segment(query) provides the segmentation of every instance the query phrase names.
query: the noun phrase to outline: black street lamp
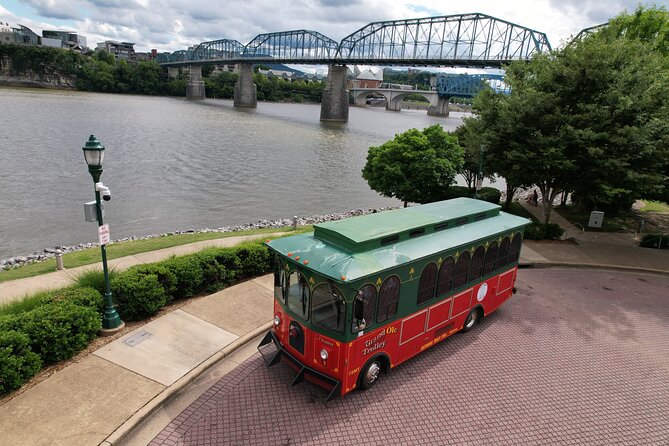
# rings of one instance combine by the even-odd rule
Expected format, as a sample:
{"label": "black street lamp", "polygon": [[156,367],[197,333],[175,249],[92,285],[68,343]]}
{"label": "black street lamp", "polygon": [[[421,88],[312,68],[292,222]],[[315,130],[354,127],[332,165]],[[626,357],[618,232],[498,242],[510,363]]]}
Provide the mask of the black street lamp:
{"label": "black street lamp", "polygon": [[[95,186],[96,206],[97,219],[99,227],[103,227],[103,220],[101,204],[101,191],[106,192],[103,199],[108,200],[112,197],[108,190],[99,182],[102,171],[102,164],[104,157],[104,146],[96,139],[94,135],[91,135],[83,148],[85,158],[89,172],[93,178]],[[100,243],[105,284],[105,291],[104,295],[105,307],[102,324],[102,335],[109,335],[119,331],[124,328],[125,324],[121,319],[113,305],[107,262],[106,249],[106,244]]]}

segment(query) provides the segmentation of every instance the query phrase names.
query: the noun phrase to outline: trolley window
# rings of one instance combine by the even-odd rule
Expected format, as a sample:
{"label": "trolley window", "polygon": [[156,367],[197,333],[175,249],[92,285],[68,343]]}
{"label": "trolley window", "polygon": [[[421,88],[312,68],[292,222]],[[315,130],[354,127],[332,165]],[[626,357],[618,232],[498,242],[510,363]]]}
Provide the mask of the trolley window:
{"label": "trolley window", "polygon": [[508,254],[510,241],[507,235],[502,241],[499,247],[495,268],[500,269],[506,265],[507,255]]}
{"label": "trolley window", "polygon": [[305,277],[297,271],[293,271],[288,277],[286,281],[286,285],[287,297],[286,297],[288,309],[292,311],[301,318],[306,319],[308,318],[309,299],[309,289],[307,281]]}
{"label": "trolley window", "polygon": [[285,277],[283,269],[283,264],[280,259],[276,256],[274,267],[274,282],[275,296],[279,297],[285,304],[284,285]]}
{"label": "trolley window", "polygon": [[437,276],[437,263],[431,262],[424,268],[420,278],[417,300],[417,305],[420,305],[430,300],[434,295]]}
{"label": "trolley window", "polygon": [[452,287],[452,283],[455,270],[455,262],[453,257],[449,256],[442,264],[439,272],[437,292],[437,296],[441,296],[450,291]]}
{"label": "trolley window", "polygon": [[460,256],[456,264],[455,275],[454,277],[453,288],[456,289],[460,287],[466,283],[469,269],[470,259],[470,255],[469,251],[464,251]]}
{"label": "trolley window", "polygon": [[487,275],[493,272],[495,268],[495,264],[498,248],[497,240],[490,243],[490,244],[486,253],[485,260],[484,271],[483,275]]}
{"label": "trolley window", "polygon": [[400,291],[400,279],[396,276],[389,276],[383,283],[379,292],[379,302],[376,320],[378,322],[382,322],[390,318],[396,314],[398,309],[398,302]]}
{"label": "trolley window", "polygon": [[352,332],[355,333],[359,331],[373,326],[374,322],[374,314],[376,303],[377,291],[375,285],[371,284],[365,284],[358,292],[354,301],[354,318],[352,326]]}
{"label": "trolley window", "polygon": [[521,237],[520,233],[516,233],[512,240],[510,244],[509,251],[507,258],[507,264],[511,264],[517,261],[519,256],[521,245]]}
{"label": "trolley window", "polygon": [[477,247],[472,257],[470,270],[469,275],[469,282],[475,281],[481,277],[484,265],[485,247],[481,245]]}
{"label": "trolley window", "polygon": [[332,283],[324,283],[317,286],[312,293],[312,307],[311,318],[313,323],[319,327],[338,332],[343,332],[346,313],[344,297],[340,290]]}

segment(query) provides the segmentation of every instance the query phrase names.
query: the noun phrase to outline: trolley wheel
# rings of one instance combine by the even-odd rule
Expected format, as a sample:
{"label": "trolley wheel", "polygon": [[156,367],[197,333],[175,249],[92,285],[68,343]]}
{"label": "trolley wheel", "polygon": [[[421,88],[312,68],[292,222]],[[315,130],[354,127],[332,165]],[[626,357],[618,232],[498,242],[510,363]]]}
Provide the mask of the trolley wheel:
{"label": "trolley wheel", "polygon": [[377,381],[382,368],[381,358],[375,358],[367,363],[363,369],[360,375],[360,383],[359,387],[364,390],[370,389]]}
{"label": "trolley wheel", "polygon": [[461,331],[462,332],[464,333],[470,331],[476,324],[479,320],[480,318],[480,314],[478,310],[479,309],[472,309],[468,315]]}

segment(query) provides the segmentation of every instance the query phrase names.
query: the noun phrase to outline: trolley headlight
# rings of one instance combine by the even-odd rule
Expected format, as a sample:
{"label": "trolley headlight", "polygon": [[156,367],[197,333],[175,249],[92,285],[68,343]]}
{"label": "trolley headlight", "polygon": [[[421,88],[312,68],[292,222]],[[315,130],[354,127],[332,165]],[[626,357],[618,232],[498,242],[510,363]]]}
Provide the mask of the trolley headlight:
{"label": "trolley headlight", "polygon": [[273,322],[275,326],[279,326],[280,322],[280,317],[277,315],[276,314],[273,320]]}
{"label": "trolley headlight", "polygon": [[321,359],[324,361],[326,361],[328,358],[328,353],[325,349],[321,349],[320,354]]}

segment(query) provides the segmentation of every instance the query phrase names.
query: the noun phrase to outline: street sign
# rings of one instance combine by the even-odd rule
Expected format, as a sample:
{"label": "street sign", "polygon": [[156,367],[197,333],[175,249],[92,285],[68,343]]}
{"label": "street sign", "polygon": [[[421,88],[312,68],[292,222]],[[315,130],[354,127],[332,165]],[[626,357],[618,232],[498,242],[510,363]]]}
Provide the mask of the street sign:
{"label": "street sign", "polygon": [[98,227],[98,231],[99,241],[100,245],[105,245],[109,243],[110,243],[110,238],[109,225],[107,224],[103,224]]}

